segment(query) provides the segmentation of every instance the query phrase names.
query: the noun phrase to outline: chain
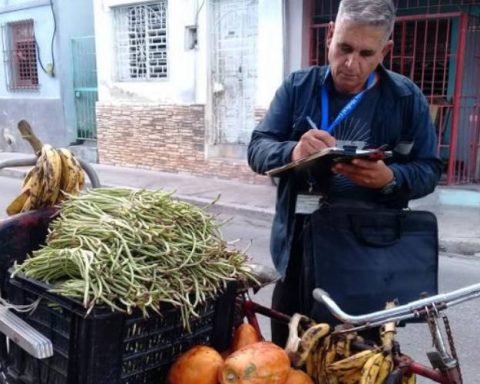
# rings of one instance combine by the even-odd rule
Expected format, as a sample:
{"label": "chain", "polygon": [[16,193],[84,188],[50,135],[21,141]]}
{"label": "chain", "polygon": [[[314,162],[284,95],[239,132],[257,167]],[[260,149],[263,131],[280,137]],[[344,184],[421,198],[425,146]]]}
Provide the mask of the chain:
{"label": "chain", "polygon": [[453,335],[447,315],[443,315],[442,317],[446,333],[448,340],[449,345],[452,356],[456,361],[459,377],[460,375],[461,382],[463,382],[463,379],[458,358],[458,357],[454,343]]}

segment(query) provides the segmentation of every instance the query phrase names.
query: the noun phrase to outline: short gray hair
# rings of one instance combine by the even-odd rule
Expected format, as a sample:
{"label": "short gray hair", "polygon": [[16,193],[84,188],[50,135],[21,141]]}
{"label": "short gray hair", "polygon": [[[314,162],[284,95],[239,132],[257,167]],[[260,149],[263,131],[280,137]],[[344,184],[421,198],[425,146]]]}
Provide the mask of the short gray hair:
{"label": "short gray hair", "polygon": [[386,39],[388,39],[393,30],[395,22],[395,7],[392,0],[341,0],[336,18],[336,22],[343,21],[350,21],[361,24],[382,28],[386,31]]}

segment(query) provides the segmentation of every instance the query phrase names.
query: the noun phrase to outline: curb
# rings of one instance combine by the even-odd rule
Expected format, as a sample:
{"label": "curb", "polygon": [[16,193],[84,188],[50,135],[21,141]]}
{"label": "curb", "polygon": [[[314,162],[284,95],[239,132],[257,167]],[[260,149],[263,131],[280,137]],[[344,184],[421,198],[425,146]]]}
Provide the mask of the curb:
{"label": "curb", "polygon": [[[223,202],[221,197],[212,205],[214,198],[197,197],[190,195],[177,194],[173,191],[173,198],[193,204],[200,207],[204,207],[209,206],[209,211],[215,213],[221,213],[228,216],[234,216],[239,213],[271,222],[273,220],[274,210],[263,207],[242,205],[233,203]],[[480,239],[472,238],[460,238],[443,237],[439,239],[439,251],[443,253],[447,253],[456,255],[480,258]],[[23,178],[29,167],[16,167],[14,168],[6,168],[0,169],[0,176],[16,178]],[[121,187],[126,185],[106,182],[103,186],[108,187]],[[89,179],[85,184],[90,185]]]}
{"label": "curb", "polygon": [[439,251],[447,253],[458,254],[466,256],[480,257],[480,240],[473,238],[445,238],[440,240],[439,241]]}
{"label": "curb", "polygon": [[[221,196],[212,206],[212,202],[216,199],[212,198],[212,199],[187,195],[178,194],[174,191],[172,196],[179,200],[183,201],[202,207],[211,206],[209,209],[217,213],[221,211],[230,215],[240,212],[259,218],[273,220],[274,210],[266,208],[253,206],[249,206],[232,203],[222,202]],[[20,179],[24,177],[29,168],[30,167],[16,167],[14,168],[6,168],[0,169],[0,176],[10,177]],[[123,187],[126,185],[115,183],[110,183],[102,183],[102,186],[107,187]],[[87,177],[86,182],[87,187],[92,185]]]}

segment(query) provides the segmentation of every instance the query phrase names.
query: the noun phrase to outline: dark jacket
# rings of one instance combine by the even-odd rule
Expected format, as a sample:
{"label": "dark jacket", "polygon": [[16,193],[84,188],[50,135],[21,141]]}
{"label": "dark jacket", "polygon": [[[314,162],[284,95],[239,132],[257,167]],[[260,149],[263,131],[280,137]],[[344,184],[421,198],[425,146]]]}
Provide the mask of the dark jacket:
{"label": "dark jacket", "polygon": [[[372,146],[388,145],[390,149],[394,149],[400,141],[413,142],[413,147],[408,155],[396,154],[388,163],[395,175],[398,187],[396,192],[388,196],[382,195],[378,190],[378,201],[389,207],[406,207],[409,200],[422,197],[433,191],[441,175],[441,162],[436,154],[436,133],[430,118],[428,104],[420,89],[409,79],[379,66],[377,71],[380,75],[380,99],[377,104],[371,129]],[[262,174],[271,169],[287,164],[290,160],[292,151],[299,139],[310,127],[305,120],[306,116],[312,117],[314,121],[321,121],[321,102],[320,91],[324,81],[327,67],[314,67],[293,72],[283,83],[277,91],[265,116],[253,132],[248,149],[248,163],[255,172]],[[295,204],[298,191],[298,183],[292,176],[281,176],[278,182],[276,212],[273,223],[270,248],[273,261],[278,271],[284,276],[287,267],[292,244],[295,218]]]}

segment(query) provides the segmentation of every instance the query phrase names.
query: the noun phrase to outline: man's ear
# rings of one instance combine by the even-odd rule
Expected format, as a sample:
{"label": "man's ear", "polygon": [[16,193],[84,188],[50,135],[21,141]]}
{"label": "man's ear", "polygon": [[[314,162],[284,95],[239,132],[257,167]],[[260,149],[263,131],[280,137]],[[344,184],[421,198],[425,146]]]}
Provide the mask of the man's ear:
{"label": "man's ear", "polygon": [[388,40],[384,47],[383,46],[382,53],[383,57],[387,57],[386,56],[392,49],[394,45],[394,44],[393,40]]}
{"label": "man's ear", "polygon": [[335,23],[332,21],[331,21],[328,26],[327,36],[326,41],[327,48],[329,48],[332,40],[335,27]]}

